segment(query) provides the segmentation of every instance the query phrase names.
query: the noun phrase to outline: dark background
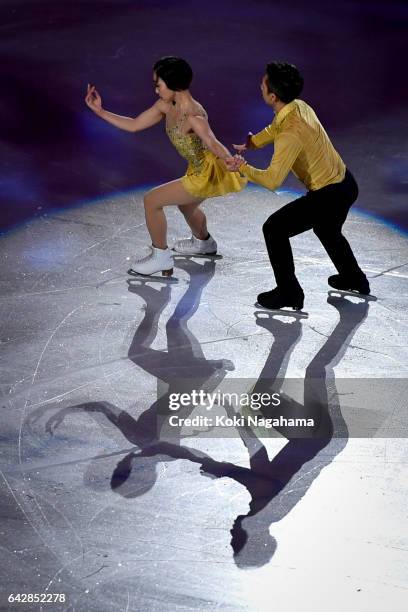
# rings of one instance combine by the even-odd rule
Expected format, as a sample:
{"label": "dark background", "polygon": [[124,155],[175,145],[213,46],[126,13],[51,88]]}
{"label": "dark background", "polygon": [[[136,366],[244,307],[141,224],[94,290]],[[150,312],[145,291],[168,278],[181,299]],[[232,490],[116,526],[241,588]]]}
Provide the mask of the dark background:
{"label": "dark background", "polygon": [[[268,1],[125,1],[45,2],[18,1],[0,3],[1,33],[1,140],[0,144],[1,218],[3,228],[9,228],[33,216],[95,200],[103,196],[169,180],[183,175],[185,164],[167,140],[163,124],[135,135],[119,131],[92,115],[83,102],[87,81],[97,85],[107,110],[133,116],[154,102],[151,65],[160,55],[181,55],[191,62],[195,73],[192,92],[206,108],[216,135],[228,146],[243,139],[248,130],[257,131],[272,120],[271,112],[261,99],[259,84],[266,62],[276,58],[297,64],[305,76],[304,99],[314,107],[337,148],[361,185],[358,206],[408,230],[406,200],[408,191],[407,82],[405,63],[407,55],[408,7],[407,2]],[[265,168],[273,151],[269,148],[251,154],[250,161]],[[298,191],[303,187],[292,177],[285,185]]]}

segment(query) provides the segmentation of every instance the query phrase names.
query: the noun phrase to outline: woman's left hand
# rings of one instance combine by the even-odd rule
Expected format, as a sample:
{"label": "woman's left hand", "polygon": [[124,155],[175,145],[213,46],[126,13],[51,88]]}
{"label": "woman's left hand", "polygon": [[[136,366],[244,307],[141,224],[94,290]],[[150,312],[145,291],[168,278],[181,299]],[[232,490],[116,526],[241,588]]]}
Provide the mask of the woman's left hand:
{"label": "woman's left hand", "polygon": [[229,171],[234,172],[238,171],[240,167],[244,162],[245,164],[245,160],[242,156],[236,155],[233,157],[229,158],[225,160],[225,163]]}
{"label": "woman's left hand", "polygon": [[102,101],[100,96],[98,92],[95,87],[95,86],[88,84],[87,89],[86,98],[85,96],[85,101],[87,105],[94,113],[99,114],[102,112]]}

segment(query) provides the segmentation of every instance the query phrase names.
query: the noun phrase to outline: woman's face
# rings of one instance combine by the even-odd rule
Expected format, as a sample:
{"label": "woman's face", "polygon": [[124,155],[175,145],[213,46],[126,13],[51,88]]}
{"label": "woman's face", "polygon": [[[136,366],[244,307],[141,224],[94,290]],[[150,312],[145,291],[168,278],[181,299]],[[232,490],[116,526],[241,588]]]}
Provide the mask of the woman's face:
{"label": "woman's face", "polygon": [[167,102],[170,102],[174,100],[175,92],[169,89],[164,81],[159,77],[157,77],[156,73],[153,73],[153,81],[155,89],[155,93],[163,100]]}

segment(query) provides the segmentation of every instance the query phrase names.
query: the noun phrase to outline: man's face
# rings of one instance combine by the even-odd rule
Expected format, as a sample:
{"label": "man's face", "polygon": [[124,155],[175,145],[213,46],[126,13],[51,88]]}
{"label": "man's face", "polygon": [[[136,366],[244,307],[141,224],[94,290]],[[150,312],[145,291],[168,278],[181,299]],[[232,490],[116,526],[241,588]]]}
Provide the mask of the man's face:
{"label": "man's face", "polygon": [[265,74],[262,79],[261,84],[260,86],[263,99],[265,103],[271,106],[273,102],[276,98],[275,94],[271,93],[268,91],[267,82],[267,77]]}

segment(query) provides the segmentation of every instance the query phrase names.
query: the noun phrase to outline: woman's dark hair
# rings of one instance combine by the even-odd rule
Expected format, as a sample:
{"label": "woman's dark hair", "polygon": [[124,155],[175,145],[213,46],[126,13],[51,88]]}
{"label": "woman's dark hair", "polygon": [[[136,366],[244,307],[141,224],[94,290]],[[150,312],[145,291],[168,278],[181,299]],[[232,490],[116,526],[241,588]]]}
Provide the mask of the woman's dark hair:
{"label": "woman's dark hair", "polygon": [[266,83],[269,93],[273,93],[283,102],[287,104],[299,96],[303,88],[303,78],[297,68],[292,64],[281,62],[269,62],[266,67]]}
{"label": "woman's dark hair", "polygon": [[191,83],[193,77],[193,73],[191,68],[187,61],[181,58],[172,56],[161,57],[154,65],[153,69],[157,77],[162,79],[170,90],[175,91],[180,91],[188,89]]}

